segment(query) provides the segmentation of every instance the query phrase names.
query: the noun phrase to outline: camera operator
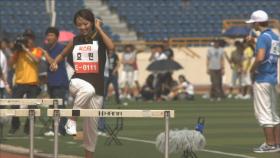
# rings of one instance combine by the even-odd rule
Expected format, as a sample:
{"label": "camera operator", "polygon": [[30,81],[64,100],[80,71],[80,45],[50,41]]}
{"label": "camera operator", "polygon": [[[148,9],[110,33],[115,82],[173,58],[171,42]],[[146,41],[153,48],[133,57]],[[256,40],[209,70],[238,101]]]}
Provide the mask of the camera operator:
{"label": "camera operator", "polygon": [[[39,86],[38,69],[38,65],[43,54],[43,50],[39,47],[35,47],[35,36],[33,32],[29,30],[27,30],[20,39],[19,37],[15,43],[14,53],[10,61],[10,65],[14,65],[15,69],[15,85],[13,88],[13,93],[12,97],[15,98],[23,98],[24,96],[27,98],[36,98],[38,95],[40,91]],[[19,129],[20,125],[20,121],[18,117],[12,117],[12,123],[10,131],[9,129],[9,134],[13,134]],[[25,123],[24,129],[24,133],[29,134],[29,123],[28,118]],[[15,105],[11,107],[14,108],[19,108],[19,105]],[[31,106],[30,106],[27,108],[35,108]]]}

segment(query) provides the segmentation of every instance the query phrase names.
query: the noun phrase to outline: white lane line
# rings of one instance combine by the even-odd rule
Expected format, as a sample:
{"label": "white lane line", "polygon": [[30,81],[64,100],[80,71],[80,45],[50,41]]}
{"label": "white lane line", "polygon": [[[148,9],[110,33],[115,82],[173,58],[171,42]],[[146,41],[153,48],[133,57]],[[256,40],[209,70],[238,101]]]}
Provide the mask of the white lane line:
{"label": "white lane line", "polygon": [[[231,153],[224,152],[220,151],[205,149],[204,149],[200,151],[206,152],[213,153],[217,154],[230,156],[234,157],[245,158],[257,158],[255,157],[254,157],[246,155]],[[145,140],[133,138],[125,137],[118,137],[119,139],[124,140],[136,142],[140,142],[150,144],[155,144],[155,141]]]}
{"label": "white lane line", "polygon": [[137,142],[141,142],[150,144],[154,144],[155,146],[155,141],[144,140],[132,138],[126,137],[118,137],[119,139],[124,140]]}
{"label": "white lane line", "polygon": [[[10,137],[5,137],[5,139],[10,140],[16,140],[20,139],[24,140],[25,139],[29,139],[29,137],[25,136],[20,137],[19,135],[19,137],[15,137],[9,136]],[[33,138],[42,140],[45,138],[43,137],[37,136],[39,137],[35,137]]]}
{"label": "white lane line", "polygon": [[78,144],[76,142],[72,141],[67,141],[66,144],[72,144],[70,145]]}
{"label": "white lane line", "polygon": [[[246,155],[231,153],[224,152],[215,150],[204,149],[201,151],[206,152],[213,153],[217,154],[230,156],[234,157],[245,158],[257,158],[255,157],[254,157]],[[125,137],[118,137],[119,139],[124,140],[136,142],[140,142],[149,144],[153,144],[154,146],[155,142],[155,141],[146,140],[133,138]],[[6,139],[26,139],[29,137],[9,137]],[[40,139],[44,138],[42,137],[36,137],[34,138]],[[72,143],[68,143],[66,144],[70,144]],[[109,137],[107,136],[106,136],[104,137]]]}
{"label": "white lane line", "polygon": [[228,153],[214,150],[203,149],[202,151],[212,153],[218,154],[231,156],[235,157],[248,158],[257,158],[255,157],[254,157],[246,155],[232,153]]}

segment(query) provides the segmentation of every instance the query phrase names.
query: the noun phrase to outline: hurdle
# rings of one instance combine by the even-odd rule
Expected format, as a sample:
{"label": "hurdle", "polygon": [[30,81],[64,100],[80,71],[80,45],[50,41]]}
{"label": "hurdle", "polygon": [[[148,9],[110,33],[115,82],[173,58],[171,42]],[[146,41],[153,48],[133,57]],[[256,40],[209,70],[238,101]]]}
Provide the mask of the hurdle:
{"label": "hurdle", "polygon": [[[58,105],[63,105],[63,99],[56,98],[54,99],[14,99],[10,98],[12,99],[0,99],[0,106],[11,106],[15,105],[24,106],[36,106],[44,108],[49,108],[51,106],[56,109],[58,108]],[[46,122],[42,122],[44,126],[45,126],[45,123]],[[39,120],[41,121],[40,118]],[[45,128],[47,127],[43,127]]]}
{"label": "hurdle", "polygon": [[[164,158],[169,158],[169,124],[170,118],[174,118],[175,114],[174,110],[130,110],[110,109],[49,109],[47,113],[48,117],[54,117],[54,121],[58,123],[59,117],[76,117],[108,117],[112,118],[114,117],[121,118],[125,117],[132,118],[164,118],[165,122],[165,151]],[[59,133],[55,133],[54,148],[54,158],[58,158],[58,138],[56,135]],[[55,132],[58,132],[58,126],[55,126]]]}
{"label": "hurdle", "polygon": [[29,117],[29,141],[30,145],[29,152],[29,156],[30,158],[34,158],[34,119],[36,116],[40,116],[40,109],[0,109],[0,117],[16,116],[19,117]]}
{"label": "hurdle", "polygon": [[[29,129],[29,142],[30,140],[29,156],[30,158],[34,158],[34,118],[38,116],[41,116],[41,110],[39,109],[0,109],[0,117],[16,116],[17,117],[29,117],[30,124]],[[0,99],[0,106],[4,106],[21,105],[29,106],[30,105],[35,105],[43,107],[48,107],[52,105],[55,107],[53,108],[58,108],[58,105],[62,105],[63,103],[63,99]]]}
{"label": "hurdle", "polygon": [[[27,105],[25,106],[32,105],[38,105],[44,107],[50,107],[48,106],[53,105],[55,106],[55,104],[57,105],[61,105],[63,104],[63,100],[61,99],[0,99],[0,105],[6,106],[15,105]],[[53,107],[55,108],[57,107],[55,107]]]}

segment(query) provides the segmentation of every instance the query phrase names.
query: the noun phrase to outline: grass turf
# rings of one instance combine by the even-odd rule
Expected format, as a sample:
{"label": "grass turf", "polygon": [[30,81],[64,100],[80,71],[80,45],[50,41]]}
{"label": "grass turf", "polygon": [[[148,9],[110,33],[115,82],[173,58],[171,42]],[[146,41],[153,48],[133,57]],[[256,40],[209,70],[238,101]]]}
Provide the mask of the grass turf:
{"label": "grass turf", "polygon": [[[121,106],[122,109],[175,109],[175,118],[171,120],[171,129],[180,129],[185,128],[194,129],[198,116],[204,116],[206,119],[205,135],[207,142],[206,149],[229,153],[245,155],[260,158],[275,158],[280,157],[280,153],[274,153],[256,154],[252,152],[253,147],[260,145],[264,140],[262,130],[258,125],[254,117],[252,101],[234,100],[224,100],[220,102],[211,102],[208,100],[204,100],[197,97],[195,101],[182,101],[162,102],[154,103],[138,101],[139,102],[128,102],[128,106]],[[114,145],[108,146],[104,145],[104,141],[108,138],[100,136],[98,142],[95,155],[98,158],[102,157],[111,158],[159,158],[164,157],[163,154],[159,153],[153,144],[122,140],[123,145],[121,146]],[[121,136],[146,140],[154,141],[157,135],[164,130],[164,121],[160,119],[150,119],[124,118],[124,129],[118,134]],[[59,136],[59,153],[70,155],[83,155],[83,149],[81,146],[81,142],[74,141],[71,136]],[[35,139],[35,148],[45,153],[52,153],[53,149],[53,138],[44,136]],[[3,143],[7,144],[28,147],[28,137],[22,133],[21,129],[16,135],[5,137],[9,139]],[[199,158],[233,158],[239,156],[232,156],[202,151],[197,153]],[[39,132],[41,127],[40,121],[36,121],[36,136],[40,136]],[[105,108],[117,108],[111,100]],[[171,158],[181,158],[181,153],[179,154],[171,154]],[[113,124],[115,120],[113,119],[107,119],[108,123]],[[7,126],[5,129],[5,133],[7,133]]]}

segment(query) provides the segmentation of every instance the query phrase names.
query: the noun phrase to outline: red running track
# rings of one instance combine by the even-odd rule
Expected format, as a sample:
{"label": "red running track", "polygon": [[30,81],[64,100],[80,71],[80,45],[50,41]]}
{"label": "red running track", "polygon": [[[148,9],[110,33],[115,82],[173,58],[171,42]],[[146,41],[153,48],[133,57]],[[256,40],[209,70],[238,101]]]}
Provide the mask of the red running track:
{"label": "red running track", "polygon": [[0,152],[0,158],[28,158],[28,156],[19,155],[5,152],[1,151]]}

